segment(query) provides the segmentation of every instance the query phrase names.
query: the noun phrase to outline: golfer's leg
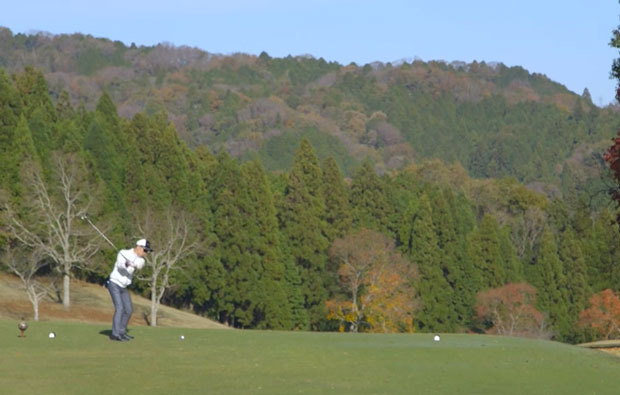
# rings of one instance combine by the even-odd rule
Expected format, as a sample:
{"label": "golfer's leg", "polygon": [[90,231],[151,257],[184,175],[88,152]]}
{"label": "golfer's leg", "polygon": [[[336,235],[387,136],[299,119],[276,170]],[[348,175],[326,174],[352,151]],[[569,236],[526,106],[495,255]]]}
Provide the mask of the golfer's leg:
{"label": "golfer's leg", "polygon": [[121,294],[123,309],[123,314],[121,319],[121,323],[120,332],[123,335],[127,333],[127,326],[133,312],[133,306],[130,295],[129,291],[125,288]]}
{"label": "golfer's leg", "polygon": [[123,301],[121,296],[122,288],[115,284],[110,282],[108,286],[109,291],[115,308],[113,319],[112,331],[112,335],[117,337],[121,335],[122,323],[122,318],[124,314],[124,306]]}

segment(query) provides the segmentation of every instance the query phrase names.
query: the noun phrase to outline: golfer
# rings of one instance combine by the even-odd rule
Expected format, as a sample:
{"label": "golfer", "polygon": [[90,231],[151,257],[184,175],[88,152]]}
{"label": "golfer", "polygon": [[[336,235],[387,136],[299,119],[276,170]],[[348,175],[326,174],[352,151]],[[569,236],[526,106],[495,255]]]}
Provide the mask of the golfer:
{"label": "golfer", "polygon": [[130,295],[127,288],[132,282],[133,274],[135,270],[139,270],[143,268],[145,263],[144,256],[153,249],[151,249],[149,243],[146,239],[141,239],[136,242],[136,246],[132,249],[120,250],[117,256],[113,271],[110,275],[107,285],[110,294],[115,308],[115,312],[113,318],[111,340],[124,342],[132,339],[134,337],[127,334],[127,326],[133,311],[133,307]]}

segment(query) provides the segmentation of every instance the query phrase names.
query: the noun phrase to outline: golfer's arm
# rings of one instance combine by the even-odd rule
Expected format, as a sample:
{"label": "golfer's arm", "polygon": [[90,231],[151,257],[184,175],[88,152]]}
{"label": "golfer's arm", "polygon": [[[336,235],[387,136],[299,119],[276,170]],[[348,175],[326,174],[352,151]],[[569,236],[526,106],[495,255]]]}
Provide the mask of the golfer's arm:
{"label": "golfer's arm", "polygon": [[133,273],[134,269],[131,262],[127,259],[119,252],[117,256],[117,259],[115,264],[118,269],[121,270],[125,270],[129,272],[129,273]]}

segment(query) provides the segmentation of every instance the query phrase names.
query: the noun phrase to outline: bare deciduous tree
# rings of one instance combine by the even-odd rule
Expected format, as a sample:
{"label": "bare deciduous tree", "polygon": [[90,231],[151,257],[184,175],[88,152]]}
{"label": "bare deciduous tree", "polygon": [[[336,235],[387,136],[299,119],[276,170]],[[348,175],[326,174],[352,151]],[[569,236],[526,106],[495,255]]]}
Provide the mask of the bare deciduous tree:
{"label": "bare deciduous tree", "polygon": [[11,246],[9,243],[3,255],[2,260],[11,271],[19,277],[26,292],[29,300],[32,304],[33,310],[34,321],[39,321],[39,303],[49,292],[48,288],[41,283],[36,278],[36,273],[47,264],[43,259],[43,255],[39,249],[31,249],[24,246]]}
{"label": "bare deciduous tree", "polygon": [[186,214],[181,211],[176,212],[171,208],[160,214],[152,214],[148,209],[143,221],[139,225],[139,231],[148,238],[154,249],[147,258],[145,267],[149,270],[146,279],[150,290],[151,297],[150,326],[157,326],[157,315],[164,293],[171,287],[170,278],[171,272],[183,268],[182,262],[184,258],[196,251],[198,247],[198,239],[192,226]]}
{"label": "bare deciduous tree", "polygon": [[28,215],[18,215],[8,202],[4,204],[9,237],[34,250],[48,257],[55,263],[63,278],[63,304],[66,309],[70,309],[70,277],[74,268],[86,266],[99,249],[99,242],[95,233],[79,219],[92,205],[99,193],[96,183],[89,178],[75,154],[54,154],[52,159],[54,176],[50,185],[46,184],[39,167],[32,163],[23,166],[23,173],[24,184],[30,188],[25,195],[24,204],[29,210]]}
{"label": "bare deciduous tree", "polygon": [[511,234],[511,239],[519,257],[523,257],[528,248],[532,249],[540,237],[547,221],[547,217],[544,211],[537,207],[531,207],[526,210],[513,227],[513,230]]}

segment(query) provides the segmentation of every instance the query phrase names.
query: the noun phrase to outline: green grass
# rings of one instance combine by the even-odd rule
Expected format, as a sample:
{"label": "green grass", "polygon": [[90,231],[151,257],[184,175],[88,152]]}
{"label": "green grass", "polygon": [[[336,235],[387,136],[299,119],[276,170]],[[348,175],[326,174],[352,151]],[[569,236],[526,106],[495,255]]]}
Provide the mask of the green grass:
{"label": "green grass", "polygon": [[[110,342],[105,334],[109,326],[55,322],[31,323],[25,338],[18,338],[17,321],[0,320],[0,387],[5,394],[218,394],[561,394],[618,394],[620,382],[620,358],[597,351],[553,342],[489,336],[443,334],[440,342],[434,342],[430,334],[390,335],[249,331],[136,327],[130,331],[137,338],[129,343]],[[46,336],[52,330],[58,337],[52,340]]]}

